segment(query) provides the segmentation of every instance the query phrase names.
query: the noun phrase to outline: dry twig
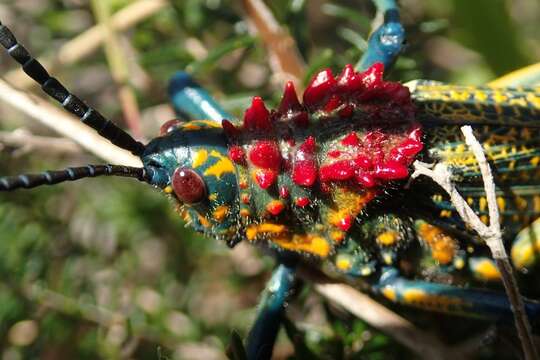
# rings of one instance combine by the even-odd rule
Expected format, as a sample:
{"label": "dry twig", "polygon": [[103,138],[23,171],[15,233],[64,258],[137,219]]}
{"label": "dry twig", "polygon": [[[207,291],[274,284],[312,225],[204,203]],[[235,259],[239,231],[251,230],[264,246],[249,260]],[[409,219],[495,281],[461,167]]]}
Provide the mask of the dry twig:
{"label": "dry twig", "polygon": [[[106,28],[102,23],[91,28],[67,42],[59,49],[55,53],[53,58],[40,58],[39,61],[51,71],[57,66],[62,66],[74,63],[83,58],[87,57],[98,49],[104,41],[107,35]],[[160,11],[168,5],[168,0],[140,0],[114,13],[111,19],[111,26],[114,30],[119,32],[127,30],[135,25]],[[5,78],[10,84],[15,84],[22,89],[28,88],[35,83],[19,68],[6,74]]]}
{"label": "dry twig", "polygon": [[69,153],[67,154],[81,153],[82,150],[80,146],[71,140],[63,138],[40,136],[35,135],[24,129],[17,129],[13,131],[0,131],[0,147],[8,146],[17,148],[18,155],[36,150],[51,153]]}
{"label": "dry twig", "polygon": [[306,72],[306,65],[301,56],[295,41],[279,24],[273,16],[271,12],[262,0],[243,0],[242,2],[245,10],[249,18],[249,22],[251,30],[259,34],[265,45],[270,56],[270,64],[277,82],[280,88],[289,80],[293,81],[297,90],[301,90],[303,77]]}
{"label": "dry twig", "polygon": [[422,175],[429,177],[445,190],[450,197],[451,202],[464,222],[469,226],[486,242],[499,269],[504,286],[511,305],[519,338],[521,342],[525,358],[529,360],[538,359],[538,355],[532,337],[530,326],[524,306],[510,262],[502,240],[502,235],[499,218],[499,212],[496,200],[496,189],[490,167],[486,159],[482,146],[475,137],[470,126],[463,126],[461,129],[465,137],[465,141],[473,153],[478,163],[481,172],[488,205],[489,217],[489,226],[483,223],[459,193],[451,179],[451,171],[443,164],[437,164],[431,169],[423,163],[416,161],[414,165],[415,171],[411,177],[412,178]]}
{"label": "dry twig", "polygon": [[103,26],[106,30],[106,35],[104,45],[105,52],[110,71],[114,81],[118,88],[118,98],[121,105],[126,123],[135,137],[139,139],[142,137],[140,114],[135,94],[129,83],[129,79],[128,64],[126,60],[126,56],[123,52],[117,35],[112,24],[109,5],[106,1],[98,0],[93,0],[91,2],[94,14],[99,24]]}
{"label": "dry twig", "polygon": [[100,136],[93,130],[82,123],[74,116],[70,115],[40,98],[20,91],[15,89],[4,81],[0,79],[0,100],[8,104],[66,137],[74,141],[95,155],[111,163],[138,167],[142,166],[140,159],[136,157],[127,151],[119,148]]}

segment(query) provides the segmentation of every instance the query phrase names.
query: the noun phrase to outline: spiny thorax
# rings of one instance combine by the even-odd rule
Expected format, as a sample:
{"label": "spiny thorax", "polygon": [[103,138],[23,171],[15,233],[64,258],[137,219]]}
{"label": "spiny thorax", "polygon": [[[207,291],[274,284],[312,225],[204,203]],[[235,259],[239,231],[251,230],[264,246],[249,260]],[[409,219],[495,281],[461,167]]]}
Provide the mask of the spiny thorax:
{"label": "spiny thorax", "polygon": [[279,248],[308,253],[322,257],[327,256],[335,245],[344,240],[355,219],[368,203],[391,182],[409,177],[409,166],[423,147],[421,126],[414,121],[414,108],[407,88],[398,83],[382,81],[383,69],[382,64],[376,64],[365,72],[357,73],[349,64],[336,79],[329,70],[322,71],[314,77],[303,94],[303,103],[299,101],[292,83],[286,85],[282,100],[277,110],[268,111],[261,98],[255,97],[240,126],[225,120],[222,125],[229,140],[229,156],[236,164],[240,195],[240,213],[248,240],[269,240]]}

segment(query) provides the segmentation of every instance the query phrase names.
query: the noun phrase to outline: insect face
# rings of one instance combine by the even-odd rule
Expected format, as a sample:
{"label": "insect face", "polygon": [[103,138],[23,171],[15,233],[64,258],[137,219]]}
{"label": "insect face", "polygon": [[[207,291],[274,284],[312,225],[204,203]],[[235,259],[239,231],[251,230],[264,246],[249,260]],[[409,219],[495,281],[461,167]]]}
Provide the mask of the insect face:
{"label": "insect face", "polygon": [[150,183],[161,188],[177,200],[181,214],[196,230],[209,236],[229,240],[230,236],[236,232],[237,185],[235,169],[227,153],[227,142],[220,125],[210,121],[199,120],[190,122],[170,121],[162,126],[161,135],[149,143],[142,157],[144,165],[148,172],[154,174]]}

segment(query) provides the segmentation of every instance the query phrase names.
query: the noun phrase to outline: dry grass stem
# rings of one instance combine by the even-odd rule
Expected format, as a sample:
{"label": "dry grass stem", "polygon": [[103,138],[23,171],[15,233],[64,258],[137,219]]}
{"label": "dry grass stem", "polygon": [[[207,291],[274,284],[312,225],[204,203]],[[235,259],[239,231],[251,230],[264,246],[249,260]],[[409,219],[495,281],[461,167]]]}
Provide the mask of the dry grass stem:
{"label": "dry grass stem", "polygon": [[15,156],[37,150],[46,153],[69,154],[80,154],[82,150],[80,146],[72,140],[63,138],[40,136],[35,135],[24,129],[17,129],[13,131],[0,131],[0,148],[7,146],[17,148]]}
{"label": "dry grass stem", "polygon": [[306,65],[300,54],[295,41],[288,33],[276,20],[269,9],[262,0],[243,0],[242,2],[249,19],[250,28],[253,33],[258,33],[263,41],[266,48],[270,56],[270,64],[276,81],[275,82],[281,90],[286,81],[293,81],[298,91],[301,91],[303,87],[302,81],[306,71]]}
{"label": "dry grass stem", "polygon": [[496,199],[496,188],[493,177],[482,146],[475,137],[470,126],[463,126],[461,129],[467,143],[476,158],[481,172],[488,205],[489,217],[489,225],[484,224],[459,193],[451,179],[451,171],[443,164],[436,164],[432,169],[417,160],[414,164],[415,171],[411,178],[421,175],[429,177],[433,180],[447,192],[453,205],[464,222],[472,229],[486,242],[499,269],[504,286],[511,305],[518,334],[526,360],[539,359],[533,340],[530,326],[524,306],[510,262],[502,240],[502,234],[500,226],[500,217]]}
{"label": "dry grass stem", "polygon": [[83,124],[75,117],[52,105],[48,102],[38,97],[19,91],[0,79],[0,101],[4,102],[59,133],[67,138],[71,139],[96,156],[111,163],[138,167],[142,166],[140,159],[125,150],[119,148],[100,136],[92,129]]}
{"label": "dry grass stem", "polygon": [[[105,25],[101,24],[93,27],[67,42],[59,49],[55,52],[53,58],[39,58],[38,60],[51,71],[56,67],[60,67],[74,63],[94,53],[102,44],[107,36]],[[120,32],[127,30],[142,21],[164,9],[169,4],[167,0],[139,0],[115,13],[111,18],[111,26],[115,31]],[[5,75],[5,79],[12,84],[16,84],[19,88],[24,89],[28,88],[35,83],[19,68],[9,72]]]}
{"label": "dry grass stem", "polygon": [[123,111],[124,119],[134,136],[140,140],[143,136],[140,123],[141,119],[136,97],[129,83],[129,66],[115,30],[112,24],[110,12],[109,3],[101,0],[91,0],[92,8],[98,23],[106,29],[106,34],[104,47],[108,65],[113,79],[118,89],[118,98]]}

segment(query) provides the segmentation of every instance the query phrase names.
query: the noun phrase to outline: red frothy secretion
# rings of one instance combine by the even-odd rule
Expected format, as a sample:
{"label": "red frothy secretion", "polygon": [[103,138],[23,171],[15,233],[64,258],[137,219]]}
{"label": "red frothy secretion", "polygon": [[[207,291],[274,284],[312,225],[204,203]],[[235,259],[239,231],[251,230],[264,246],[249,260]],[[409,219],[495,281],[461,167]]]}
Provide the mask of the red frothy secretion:
{"label": "red frothy secretion", "polygon": [[171,184],[174,192],[180,201],[187,204],[193,204],[202,201],[206,195],[206,187],[204,181],[200,175],[193,170],[188,168],[177,168],[173,174]]}
{"label": "red frothy secretion", "polygon": [[244,151],[241,146],[237,145],[234,145],[230,147],[228,152],[230,157],[232,161],[238,164],[246,164],[245,152]]}
{"label": "red frothy secretion", "polygon": [[299,146],[294,156],[294,162],[292,172],[292,181],[298,185],[305,186],[312,186],[315,182],[317,178],[317,163],[315,158],[316,152],[316,146],[315,137],[309,136],[304,143]]}
{"label": "red frothy secretion", "polygon": [[275,141],[263,140],[256,142],[249,152],[249,158],[252,163],[256,166],[261,168],[279,170],[281,163],[282,158],[280,152],[278,145]]}
{"label": "red frothy secretion", "polygon": [[311,202],[309,198],[305,197],[300,197],[295,200],[295,204],[300,207],[304,207],[309,205]]}
{"label": "red frothy secretion", "polygon": [[269,169],[259,169],[255,171],[255,179],[258,185],[263,189],[268,189],[277,179],[278,174],[277,171]]}

